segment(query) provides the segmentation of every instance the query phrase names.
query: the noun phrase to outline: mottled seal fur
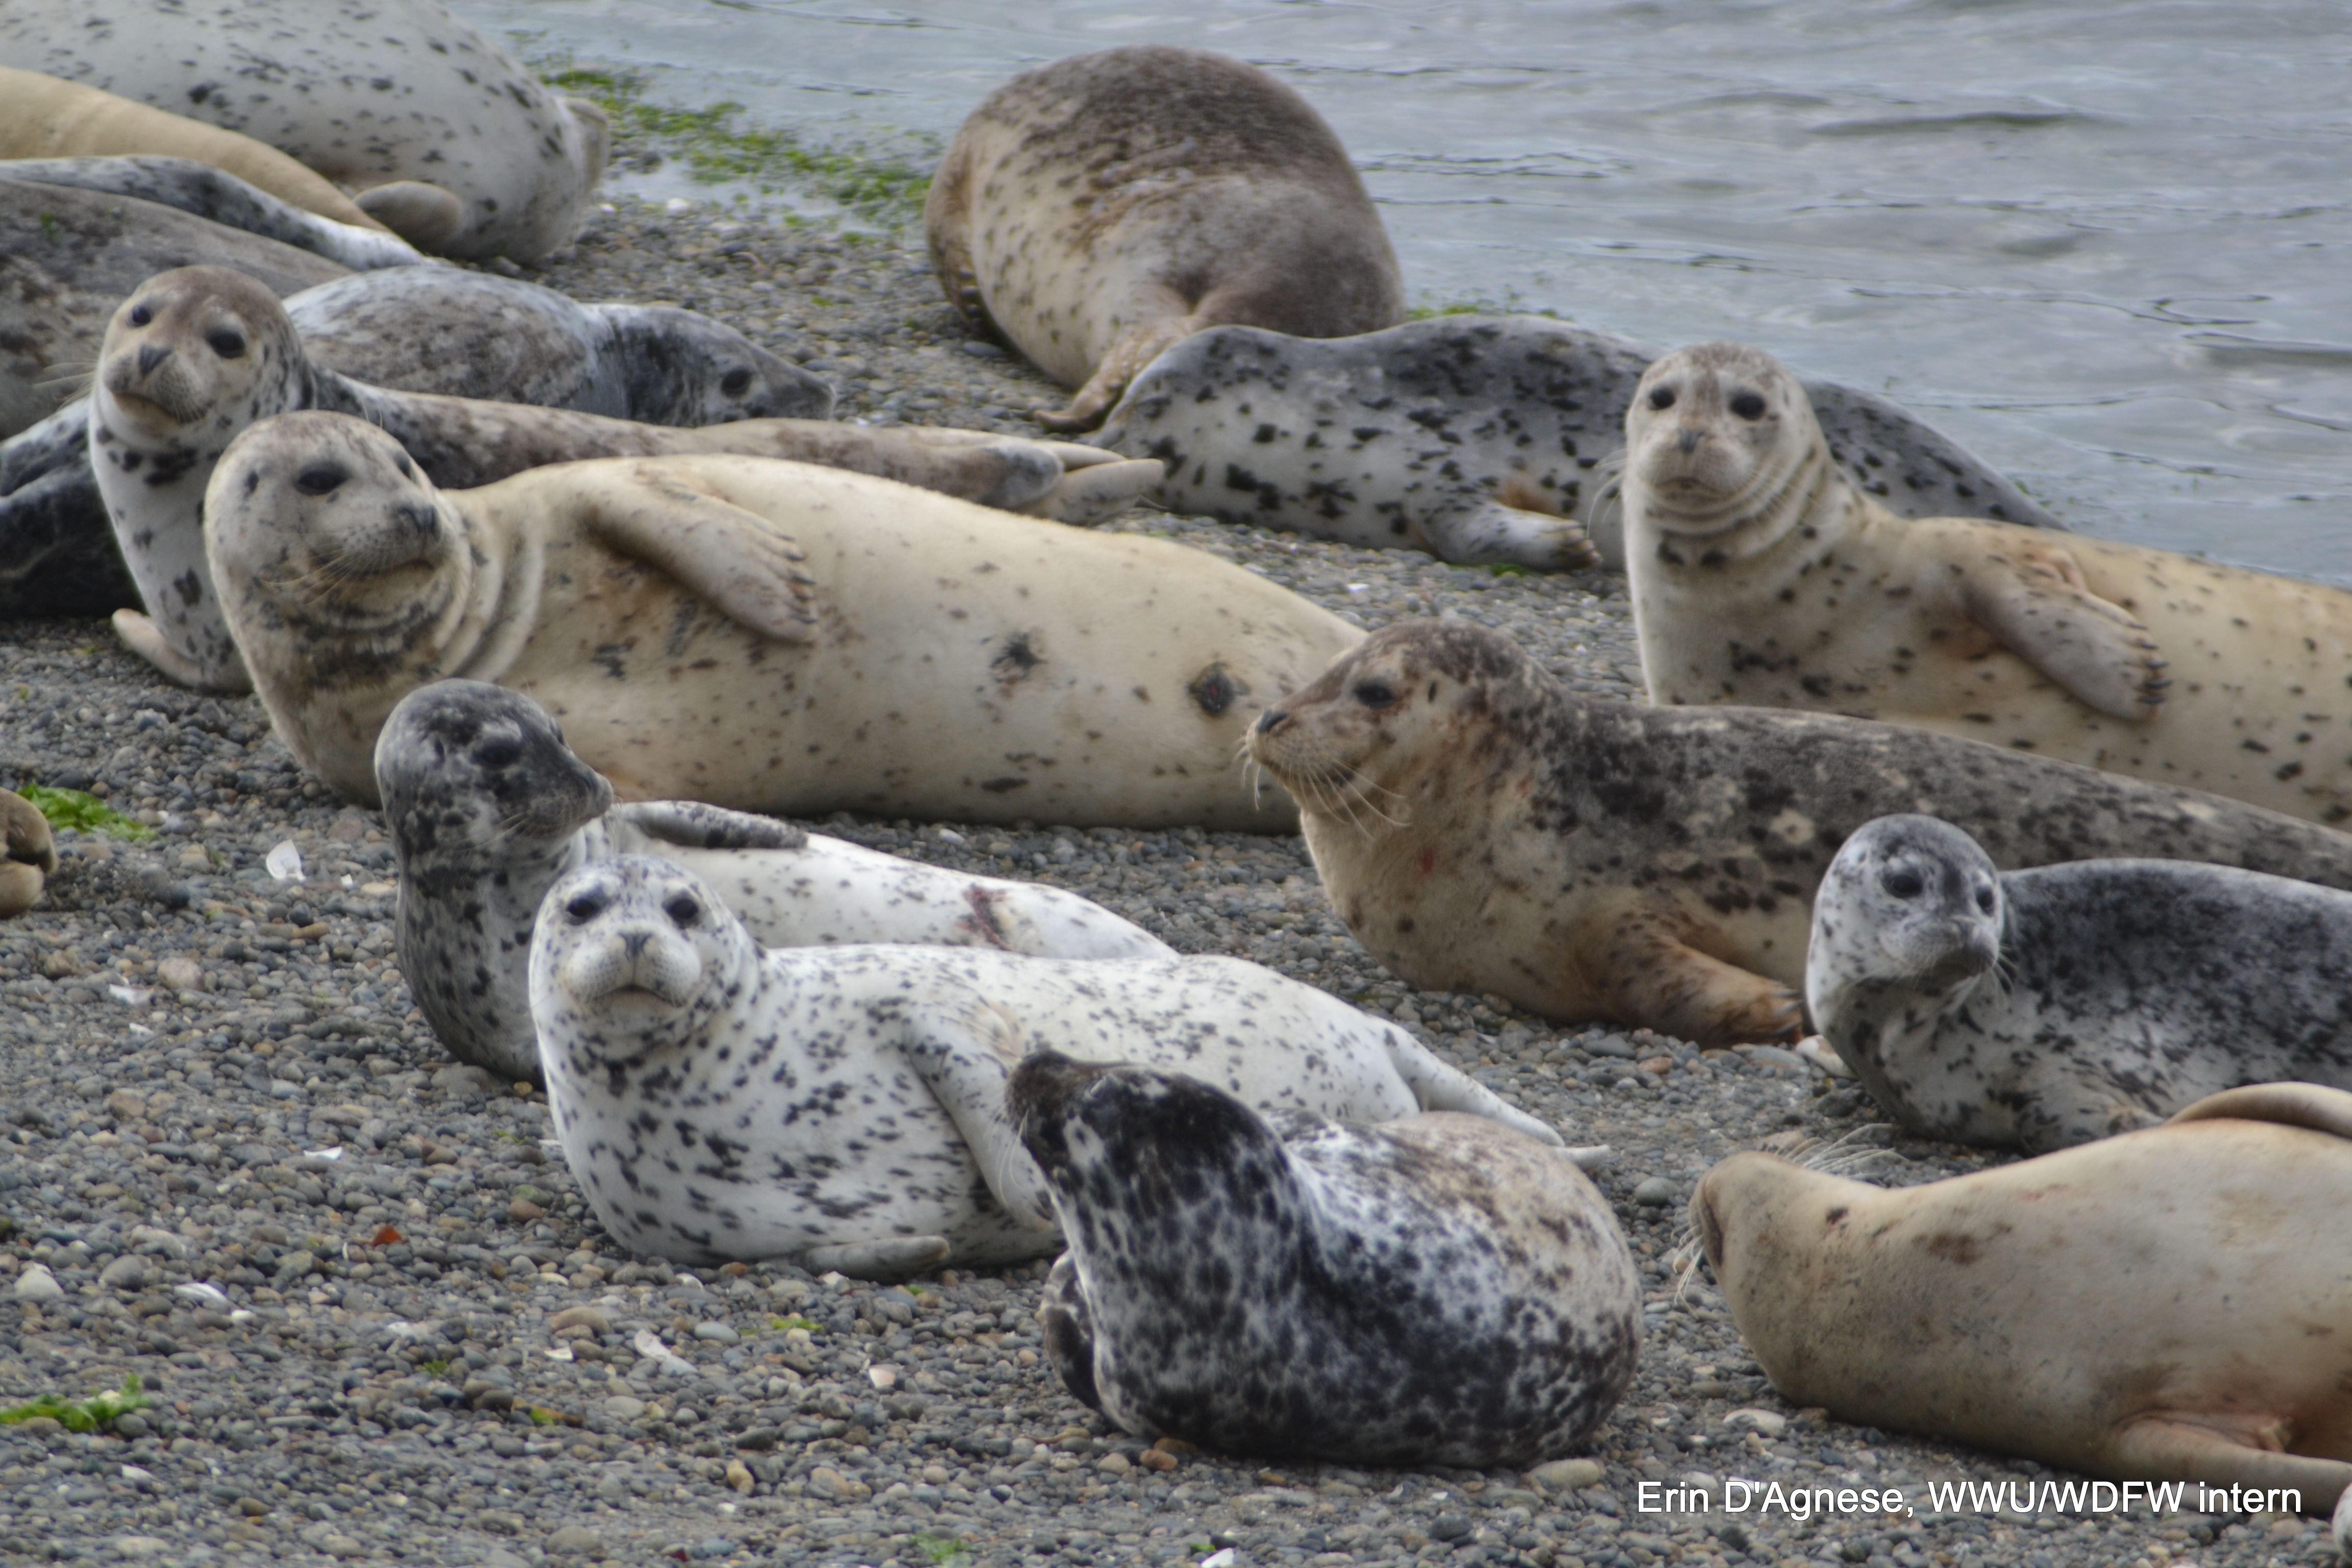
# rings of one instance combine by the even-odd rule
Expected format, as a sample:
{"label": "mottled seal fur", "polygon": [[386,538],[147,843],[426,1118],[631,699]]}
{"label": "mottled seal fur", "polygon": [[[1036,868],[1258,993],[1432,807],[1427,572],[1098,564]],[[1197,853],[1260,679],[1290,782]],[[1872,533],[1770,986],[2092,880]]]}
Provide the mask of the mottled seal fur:
{"label": "mottled seal fur", "polygon": [[2194,1104],[2165,1125],[1967,1175],[1895,1191],[1820,1173],[1772,1155],[1746,1152],[1718,1163],[1698,1183],[1689,1208],[1695,1229],[1741,1337],[1783,1397],[1849,1423],[1907,1431],[2105,1478],[2299,1489],[2302,1510],[2325,1516],[2352,1477],[2352,1255],[2335,1241],[2352,1199],[2352,1095],[2313,1085],[2273,1085],[2232,1090]]}
{"label": "mottled seal fur", "polygon": [[1337,136],[1301,96],[1268,74],[1226,55],[1163,46],[1137,46],[1077,55],[1024,72],[995,89],[964,121],[941,161],[928,195],[924,219],[935,273],[950,299],[973,323],[993,329],[1060,384],[1078,389],[1066,410],[1038,416],[1051,428],[1080,429],[1098,422],[1131,377],[1176,340],[1206,327],[1236,322],[1307,337],[1340,337],[1393,326],[1404,314],[1398,264],[1380,217]]}
{"label": "mottled seal fur", "polygon": [[55,872],[58,862],[48,824],[44,815],[26,799],[12,791],[0,789],[0,847],[5,849],[0,859],[0,919],[13,918],[28,910],[40,898],[47,877]]}
{"label": "mottled seal fur", "polygon": [[[1061,460],[1098,458],[1092,448],[994,438],[977,433],[840,426],[820,421],[751,420],[684,431],[556,409],[395,392],[362,384],[312,363],[289,318],[269,291],[225,268],[187,268],[152,279],[125,300],[107,334],[90,409],[89,448],[112,531],[149,613],[117,611],[113,624],[127,643],[180,683],[230,691],[250,687],[205,568],[201,509],[214,465],[231,439],[260,420],[298,409],[324,409],[360,416],[394,437],[435,485],[470,489],[530,468],[588,458],[730,451],[818,462],[1050,516],[1098,499],[1123,505],[1118,480],[1147,480],[1149,465],[1103,464],[1066,478]],[[1110,485],[1094,483],[1096,470],[1108,471]]]}
{"label": "mottled seal fur", "polygon": [[13,159],[0,163],[7,179],[131,197],[310,251],[356,271],[424,264],[428,258],[405,241],[373,224],[367,226],[325,216],[258,187],[222,169],[191,158],[161,154]]}
{"label": "mottled seal fur", "polygon": [[73,0],[20,0],[0,14],[0,53],[17,65],[236,132],[288,154],[334,183],[358,192],[357,205],[430,249],[469,259],[535,260],[572,237],[604,166],[611,132],[602,108],[553,94],[488,37],[430,0],[222,0],[196,6],[153,0],[93,11]]}
{"label": "mottled seal fur", "polygon": [[[1449,316],[1323,342],[1243,326],[1213,327],[1174,344],[1141,371],[1090,441],[1165,465],[1158,499],[1171,510],[1285,529],[1368,547],[1414,547],[1457,563],[1511,563],[1546,571],[1625,560],[1609,490],[1628,405],[1654,352],[1628,341],[1533,316]],[[1831,384],[1807,384],[1833,458],[1858,485],[1906,516],[1976,515],[2046,528],[2056,521],[2002,477],[1893,403]],[[1599,508],[1591,550],[1580,527]]]}
{"label": "mottled seal fur", "polygon": [[1077,961],[932,946],[851,946],[762,952],[709,886],[680,867],[635,855],[572,872],[551,888],[531,942],[530,989],[555,1131],[597,1217],[622,1245],[686,1261],[783,1257],[856,1273],[906,1272],[948,1263],[997,1263],[1057,1249],[1048,1194],[1006,1115],[1005,1080],[1024,1054],[1049,1048],[1087,1059],[1128,1059],[1201,1076],[1255,1105],[1373,1122],[1432,1109],[1468,1110],[1554,1143],[1558,1136],[1423,1049],[1406,1032],[1311,987],[1233,958]]}
{"label": "mottled seal fur", "polygon": [[266,422],[238,437],[216,469],[205,504],[209,563],[233,634],[281,736],[298,758],[346,795],[373,802],[375,733],[407,690],[448,675],[491,680],[533,694],[562,722],[575,749],[630,798],[693,798],[743,809],[808,815],[845,808],[891,816],[1286,830],[1297,818],[1286,801],[1255,801],[1234,761],[1249,721],[1270,695],[1291,689],[1361,635],[1328,611],[1239,568],[1160,540],[1095,533],[1003,513],[864,475],[746,457],[661,458],[556,465],[469,491],[437,491],[383,432],[344,416],[304,412]]}
{"label": "mottled seal fur", "polygon": [[1844,842],[1816,893],[1804,987],[1812,1022],[1888,1113],[1913,1130],[1946,1140],[2049,1150],[2154,1124],[2201,1097],[2245,1084],[2293,1079],[2352,1088],[2352,893],[2243,870],[2166,860],[2091,860],[2002,874],[1969,835],[1936,818],[1905,815],[1868,823]]}
{"label": "mottled seal fur", "polygon": [[1661,710],[1586,700],[1567,690],[1505,637],[1465,623],[1419,621],[1383,628],[1304,689],[1265,710],[1250,739],[1251,755],[1300,801],[1306,839],[1337,911],[1366,948],[1416,986],[1495,994],[1559,1021],[1617,1020],[1707,1044],[1772,1038],[1796,1027],[1813,895],[1838,846],[1873,817],[1916,810],[1967,825],[2003,868],[2133,855],[2233,865],[2352,889],[2352,837],[2245,805],[1901,726],[1748,709]]}
{"label": "mottled seal fur", "polygon": [[394,710],[376,744],[374,769],[400,875],[396,936],[399,963],[419,1006],[451,1055],[516,1079],[538,1079],[541,1060],[530,1013],[528,959],[531,931],[546,889],[568,871],[626,853],[648,853],[686,867],[708,882],[764,948],[902,942],[984,948],[1069,958],[1174,957],[1174,952],[1147,932],[1077,895],[1047,886],[968,876],[811,834],[772,818],[679,801],[614,805],[610,784],[567,748],[554,721],[529,697],[482,682],[445,679],[409,694]]}
{"label": "mottled seal fur", "polygon": [[1262,1117],[1232,1095],[1192,1077],[1125,1066],[1087,1066],[1051,1052],[1030,1055],[1012,1075],[1007,1106],[1026,1151],[1045,1175],[1068,1249],[1050,1275],[1039,1312],[1048,1359],[1074,1396],[1144,1438],[1174,1436],[1215,1451],[1377,1466],[1525,1467],[1583,1445],[1632,1383],[1638,1357],[1641,1282],[1608,1203],[1563,1153],[1486,1120],[1440,1111],[1361,1127],[1296,1113]]}
{"label": "mottled seal fur", "polygon": [[2352,818],[2352,701],[2339,701],[2352,661],[2352,590],[2291,580],[2151,549],[1964,519],[1896,520],[1832,464],[1802,386],[1766,353],[1742,344],[1709,343],[1676,352],[1649,368],[1629,416],[1625,501],[1632,600],[1652,701],[1819,709],[1906,723],[2225,795],[2321,822]]}

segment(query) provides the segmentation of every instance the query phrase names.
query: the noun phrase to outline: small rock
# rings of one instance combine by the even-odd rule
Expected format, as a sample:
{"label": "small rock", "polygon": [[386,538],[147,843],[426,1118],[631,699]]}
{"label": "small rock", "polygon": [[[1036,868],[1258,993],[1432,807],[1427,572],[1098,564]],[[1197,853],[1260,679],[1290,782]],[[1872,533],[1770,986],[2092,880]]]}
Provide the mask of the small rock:
{"label": "small rock", "polygon": [[100,1275],[100,1283],[124,1293],[133,1293],[144,1288],[147,1279],[147,1270],[144,1261],[135,1255],[123,1255],[108,1266]]}
{"label": "small rock", "polygon": [[1671,1179],[1664,1176],[1653,1176],[1643,1181],[1634,1189],[1633,1199],[1636,1204],[1644,1206],[1660,1207],[1671,1205],[1677,1201],[1679,1191],[1677,1184]]}
{"label": "small rock", "polygon": [[740,1334],[730,1326],[717,1321],[705,1321],[696,1325],[693,1331],[693,1337],[698,1340],[730,1345],[740,1342]]}
{"label": "small rock", "polygon": [[635,1421],[645,1415],[648,1407],[645,1402],[629,1395],[614,1395],[604,1401],[604,1408],[606,1414],[618,1420]]}
{"label": "small rock", "polygon": [[548,1327],[551,1333],[576,1327],[586,1327],[600,1334],[610,1330],[610,1317],[601,1309],[592,1306],[576,1306],[559,1312],[549,1320]]}
{"label": "small rock", "polygon": [[107,1110],[120,1122],[133,1122],[145,1120],[147,1113],[147,1103],[143,1097],[129,1089],[117,1089],[109,1095],[106,1101]]}
{"label": "small rock", "polygon": [[355,1538],[339,1533],[329,1533],[320,1540],[320,1545],[331,1555],[341,1558],[360,1558],[369,1555],[369,1549]]}
{"label": "small rock", "polygon": [[48,1268],[41,1264],[34,1264],[20,1272],[14,1285],[14,1294],[19,1301],[39,1303],[53,1301],[63,1298],[64,1291]]}
{"label": "small rock", "polygon": [[1603,1478],[1603,1467],[1590,1458],[1570,1458],[1549,1462],[1528,1471],[1528,1479],[1539,1488],[1553,1491],[1580,1489],[1598,1484]]}
{"label": "small rock", "polygon": [[809,1489],[838,1500],[846,1500],[853,1496],[853,1484],[838,1471],[829,1467],[819,1466],[811,1471],[806,1483]]}
{"label": "small rock", "polygon": [[1768,1437],[1777,1437],[1786,1432],[1788,1418],[1775,1412],[1755,1408],[1746,1408],[1730,1413],[1724,1418],[1726,1426],[1750,1428]]}
{"label": "small rock", "polygon": [[136,1535],[117,1536],[108,1543],[116,1556],[131,1559],[150,1558],[169,1550],[169,1543],[158,1538]]}
{"label": "small rock", "polygon": [[163,985],[175,992],[199,991],[205,989],[205,976],[201,964],[194,959],[183,955],[174,955],[159,962],[156,976]]}
{"label": "small rock", "polygon": [[1155,1447],[1145,1450],[1139,1458],[1139,1463],[1150,1469],[1162,1472],[1171,1471],[1178,1468],[1179,1461],[1173,1454]]}
{"label": "small rock", "polygon": [[560,1527],[546,1538],[545,1550],[555,1554],[602,1556],[604,1552],[603,1542],[597,1532],[584,1526],[572,1524]]}
{"label": "small rock", "polygon": [[509,1205],[509,1215],[515,1222],[526,1224],[539,1219],[543,1216],[545,1211],[538,1205],[522,1198],[516,1198]]}
{"label": "small rock", "polygon": [[753,1489],[755,1479],[752,1473],[740,1459],[730,1459],[725,1471],[725,1484],[742,1494],[749,1495]]}
{"label": "small rock", "polygon": [[505,1089],[507,1081],[483,1068],[470,1065],[458,1064],[442,1068],[434,1072],[430,1080],[433,1088],[439,1090],[493,1095]]}
{"label": "small rock", "polygon": [[1097,1462],[1097,1468],[1115,1476],[1125,1476],[1133,1468],[1132,1463],[1122,1454],[1115,1452],[1104,1456]]}

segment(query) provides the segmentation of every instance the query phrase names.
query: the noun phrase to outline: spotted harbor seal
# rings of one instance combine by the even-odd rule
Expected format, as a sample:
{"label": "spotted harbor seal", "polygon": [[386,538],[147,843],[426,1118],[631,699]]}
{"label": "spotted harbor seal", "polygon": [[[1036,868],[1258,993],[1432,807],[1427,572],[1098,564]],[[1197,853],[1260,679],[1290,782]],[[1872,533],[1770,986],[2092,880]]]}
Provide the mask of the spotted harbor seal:
{"label": "spotted harbor seal", "polygon": [[2352,983],[2352,894],[2255,872],[2167,860],[2091,860],[2002,874],[1970,836],[1932,816],[1894,816],[1864,825],[1837,852],[1816,895],[1804,985],[1812,1022],[1885,1110],[1913,1130],[1942,1139],[2048,1150],[2153,1124],[2200,1097],[2246,1083],[2300,1079],[2352,1089],[2352,1036],[2342,1015]]}
{"label": "spotted harbor seal", "polygon": [[18,65],[236,132],[278,150],[357,195],[356,205],[429,249],[469,259],[535,260],[571,238],[604,166],[610,139],[608,118],[599,106],[554,95],[488,38],[431,0],[232,0],[202,7],[154,1],[96,14],[73,0],[22,0],[0,14],[0,53]]}
{"label": "spotted harbor seal", "polygon": [[90,406],[89,445],[111,530],[148,612],[117,610],[113,625],[125,642],[181,684],[234,691],[250,687],[205,568],[202,522],[205,490],[219,454],[240,431],[278,413],[316,407],[360,416],[394,437],[436,485],[470,489],[537,466],[587,458],[688,452],[736,452],[814,462],[880,475],[980,501],[1087,521],[1091,502],[1120,507],[1150,479],[1148,464],[1105,463],[1066,476],[1061,460],[1100,458],[1092,448],[994,438],[978,433],[840,426],[819,421],[753,420],[683,431],[574,412],[394,392],[364,385],[312,364],[289,316],[268,290],[226,268],[186,268],[152,279],[124,300],[107,333]]}
{"label": "spotted harbor seal", "polygon": [[1286,802],[1255,803],[1233,760],[1265,695],[1289,689],[1361,634],[1325,610],[1244,570],[1162,541],[1066,529],[856,474],[752,458],[688,457],[557,465],[468,491],[437,491],[385,434],[346,416],[302,412],[265,422],[236,438],[216,469],[205,503],[209,564],[229,626],[263,700],[292,752],[338,791],[373,803],[373,742],[385,716],[408,689],[448,675],[491,680],[534,695],[562,722],[576,751],[630,798],[688,797],[744,809],[802,815],[847,808],[892,816],[1286,830],[1297,819]]}
{"label": "spotted harbor seal", "polygon": [[1654,704],[1723,703],[1826,710],[1912,724],[2225,795],[2321,822],[2352,818],[2352,704],[2336,700],[2352,660],[2352,593],[2131,545],[1959,519],[1897,521],[1831,465],[1802,387],[1769,355],[1744,345],[1713,342],[1676,352],[1650,367],[1629,415],[1625,501],[1632,595],[1648,690]]}
{"label": "spotted harbor seal", "polygon": [[[1138,374],[1091,442],[1165,465],[1157,500],[1172,510],[1278,528],[1367,547],[1412,546],[1457,563],[1509,563],[1544,571],[1625,562],[1607,490],[1629,404],[1654,352],[1624,340],[1534,316],[1448,316],[1322,342],[1244,326],[1213,327],[1173,344]],[[1858,485],[1906,516],[1977,515],[2045,528],[2057,522],[2004,478],[1893,403],[1829,383],[1807,383],[1832,457]]]}
{"label": "spotted harbor seal", "polygon": [[1250,737],[1250,755],[1300,802],[1306,839],[1339,917],[1378,959],[1416,986],[1497,994],[1552,1019],[1642,1025],[1706,1045],[1780,1037],[1796,1027],[1813,895],[1838,846],[1871,818],[1913,810],[1966,824],[2004,868],[2126,856],[2207,861],[2352,889],[2352,837],[2237,803],[1896,725],[1748,709],[1661,710],[1582,699],[1562,687],[1507,637],[1464,623],[1414,621],[1377,632],[1306,689],[1265,710]]}
{"label": "spotted harbor seal", "polygon": [[798,829],[772,818],[679,801],[614,805],[610,784],[565,746],[557,725],[531,698],[484,682],[445,679],[410,693],[393,711],[375,746],[374,771],[400,871],[396,934],[399,963],[421,1009],[451,1055],[515,1079],[538,1079],[541,1062],[530,1010],[528,961],[530,935],[545,891],[566,871],[629,853],[651,853],[702,877],[764,948],[897,942],[985,948],[1064,958],[1175,957],[1166,944],[1095,903],[1060,889],[952,872]]}
{"label": "spotted harbor seal", "polygon": [[372,224],[366,226],[319,215],[210,164],[185,157],[152,155],[16,159],[0,164],[0,172],[11,180],[133,197],[312,252],[355,271],[418,265],[430,259],[404,240]]}
{"label": "spotted harbor seal", "polygon": [[1050,1048],[1087,1059],[1127,1059],[1199,1075],[1256,1106],[1373,1122],[1441,1108],[1483,1115],[1554,1145],[1559,1135],[1425,1051],[1406,1032],[1312,987],[1234,958],[1065,961],[965,948],[870,945],[762,951],[709,887],[683,868],[649,857],[627,856],[571,873],[550,889],[531,942],[530,994],[556,1132],[597,1216],[623,1244],[684,1261],[786,1257],[849,1272],[906,1272],[948,1263],[994,1263],[1042,1255],[1059,1247],[1044,1178],[1024,1151],[1005,1109],[1006,1078],[1025,1053]]}
{"label": "spotted harbor seal", "polygon": [[1698,1184],[1689,1207],[1695,1230],[1742,1338],[1782,1396],[1847,1422],[1922,1434],[2106,1478],[2288,1489],[2258,1506],[2326,1514],[2352,1477],[2352,1262],[2333,1238],[2352,1199],[2352,1094],[2315,1086],[2279,1084],[2236,1089],[2197,1102],[2164,1126],[1899,1191],[1827,1175],[1769,1154],[1744,1152],[1717,1164]]}
{"label": "spotted harbor seal", "polygon": [[48,823],[37,807],[13,791],[0,789],[0,846],[5,846],[5,857],[0,858],[0,919],[13,918],[29,910],[40,899],[47,876],[54,874],[58,863]]}
{"label": "spotted harbor seal", "polygon": [[1581,1447],[1632,1384],[1638,1356],[1641,1284],[1609,1205],[1564,1153],[1486,1120],[1439,1111],[1360,1127],[1290,1112],[1265,1118],[1223,1089],[1178,1073],[1081,1063],[1049,1051],[1026,1057],[1011,1077],[1007,1108],[1028,1154],[1044,1174],[1069,1250],[1053,1268],[1039,1312],[1048,1359],[1074,1396],[1142,1437],[1174,1436],[1213,1450],[1378,1466],[1523,1467]]}
{"label": "spotted harbor seal", "polygon": [[1337,136],[1302,97],[1269,74],[1223,54],[1163,46],[1137,46],[1074,56],[1020,74],[996,89],[964,121],[941,161],[926,198],[925,225],[935,273],[950,300],[973,324],[994,330],[1056,381],[1078,390],[1066,410],[1037,416],[1048,428],[1079,430],[1097,423],[1135,374],[1183,335],[1222,323],[1241,323],[1316,339],[1373,331],[1402,320],[1403,296],[1397,261],[1378,214]]}

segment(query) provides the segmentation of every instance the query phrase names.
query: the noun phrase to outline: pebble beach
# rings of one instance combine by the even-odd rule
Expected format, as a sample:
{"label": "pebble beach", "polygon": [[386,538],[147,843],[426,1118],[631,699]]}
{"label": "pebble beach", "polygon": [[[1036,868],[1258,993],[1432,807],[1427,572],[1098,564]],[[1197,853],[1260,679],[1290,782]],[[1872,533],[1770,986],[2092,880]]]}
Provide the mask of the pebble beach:
{"label": "pebble beach", "polygon": [[[631,1255],[602,1235],[550,1138],[544,1096],[450,1062],[415,1008],[392,954],[395,867],[378,816],[338,802],[277,743],[259,703],[171,687],[94,621],[0,626],[0,784],[90,790],[124,820],[58,835],[62,864],[38,907],[0,931],[0,1406],[42,1410],[0,1426],[0,1559],[11,1562],[854,1564],[1532,1564],[1538,1568],[1711,1564],[2262,1564],[2334,1561],[2321,1521],[2214,1507],[2108,1513],[2053,1503],[2042,1467],[1832,1423],[1775,1394],[1681,1246],[1683,1203],[1699,1173],[1736,1150],[1835,1143],[1874,1180],[1909,1184],[1978,1167],[1981,1155],[1897,1133],[1860,1092],[1772,1047],[1707,1052],[1644,1032],[1556,1028],[1492,999],[1415,992],[1375,964],[1338,923],[1297,837],[830,818],[808,826],[915,859],[1070,888],[1185,950],[1247,957],[1410,1026],[1433,1048],[1578,1142],[1614,1147],[1597,1174],[1645,1276],[1642,1373],[1587,1455],[1522,1472],[1369,1471],[1214,1455],[1118,1432],[1067,1394],[1043,1363],[1034,1310],[1045,1265],[879,1286],[772,1264],[689,1271]],[[891,240],[775,226],[719,205],[620,202],[530,277],[583,300],[678,304],[719,317],[835,384],[841,418],[1037,433],[1027,411],[1062,395],[1011,354],[967,335],[916,251]],[[1417,616],[1454,616],[1507,632],[1579,691],[1635,701],[1641,683],[1622,577],[1477,570],[1140,510],[1111,525],[1213,552],[1371,628]],[[1903,1495],[1895,1512],[1765,1506],[1769,1486]],[[94,1431],[87,1400],[135,1380],[141,1405]],[[2000,1487],[1942,1508],[1932,1485]]]}

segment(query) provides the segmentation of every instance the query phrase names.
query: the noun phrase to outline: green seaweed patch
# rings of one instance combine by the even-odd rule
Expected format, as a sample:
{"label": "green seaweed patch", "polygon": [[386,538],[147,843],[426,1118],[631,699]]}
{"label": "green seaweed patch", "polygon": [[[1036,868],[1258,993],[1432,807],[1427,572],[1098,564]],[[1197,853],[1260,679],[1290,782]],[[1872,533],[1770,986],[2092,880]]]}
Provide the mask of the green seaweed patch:
{"label": "green seaweed patch", "polygon": [[539,74],[551,87],[593,100],[606,110],[620,134],[642,141],[685,164],[691,178],[704,184],[741,182],[769,195],[812,187],[851,211],[877,223],[903,224],[919,219],[930,181],[929,169],[856,152],[809,148],[789,131],[746,122],[743,105],[726,100],[700,109],[682,109],[646,101],[645,77],[630,70],[550,63]]}
{"label": "green seaweed patch", "polygon": [[68,1431],[87,1434],[110,1426],[119,1416],[151,1405],[152,1402],[142,1394],[140,1381],[136,1374],[128,1374],[120,1392],[102,1392],[81,1401],[67,1401],[47,1394],[0,1413],[0,1424],[16,1424],[44,1417],[56,1420]]}
{"label": "green seaweed patch", "polygon": [[53,829],[70,828],[86,832],[93,831],[131,841],[145,841],[156,837],[154,829],[113,810],[96,796],[82,791],[42,786],[28,786],[18,793],[42,814]]}
{"label": "green seaweed patch", "polygon": [[931,1563],[940,1565],[960,1564],[970,1561],[971,1551],[970,1543],[962,1539],[921,1531],[912,1537],[912,1542]]}
{"label": "green seaweed patch", "polygon": [[819,1323],[804,1316],[796,1315],[789,1318],[772,1317],[770,1326],[772,1331],[783,1332],[798,1330],[814,1334],[823,1331]]}
{"label": "green seaweed patch", "polygon": [[1521,303],[1514,290],[1505,300],[1499,301],[1488,299],[1460,300],[1432,306],[1415,306],[1406,311],[1406,320],[1415,321],[1465,315],[1531,315],[1556,321],[1565,320],[1555,309],[1545,308],[1530,310]]}

